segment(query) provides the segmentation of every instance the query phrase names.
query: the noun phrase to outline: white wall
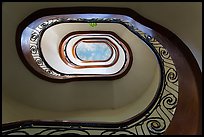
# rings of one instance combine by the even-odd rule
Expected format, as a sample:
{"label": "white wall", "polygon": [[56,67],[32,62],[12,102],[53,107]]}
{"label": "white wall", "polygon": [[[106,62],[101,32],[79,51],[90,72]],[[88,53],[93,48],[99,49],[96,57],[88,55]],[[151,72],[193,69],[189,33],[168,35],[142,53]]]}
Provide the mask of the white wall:
{"label": "white wall", "polygon": [[[3,52],[3,57],[5,55],[9,56],[12,53],[11,57],[18,57],[16,51],[14,38],[15,34],[15,28],[17,27],[18,23],[22,21],[28,15],[35,11],[39,9],[50,7],[58,7],[81,6],[97,6],[120,7],[128,7],[133,9],[143,16],[167,28],[173,32],[182,39],[184,43],[188,46],[193,53],[197,60],[201,69],[202,69],[202,38],[201,40],[202,32],[201,33],[202,25],[202,16],[201,12],[202,8],[202,3],[155,3],[157,2],[151,3],[142,3],[144,2],[136,3],[126,3],[120,2],[112,3],[99,2],[93,3],[95,2],[87,3],[89,2],[77,3],[70,2],[64,3],[59,2],[57,3],[48,2],[50,3],[43,2],[37,3],[19,3],[21,2],[16,3],[12,2],[13,3],[3,3],[3,8],[2,10],[4,15],[3,18],[3,27],[6,27],[6,31],[4,31],[4,35],[2,36],[3,40],[3,48],[2,46]],[[16,83],[17,86],[18,82],[18,78],[15,77],[18,76],[21,74],[26,74],[23,77],[25,81],[30,78],[32,74],[22,65],[19,65],[19,63],[23,64],[22,63],[19,58],[13,58],[14,62],[12,62],[12,66],[17,66],[12,68],[14,71],[9,71],[9,74],[14,77],[11,81],[10,77],[5,76],[8,72],[3,73],[3,83],[5,83],[13,88],[12,84]],[[8,64],[7,60],[3,58],[3,65]],[[35,80],[38,80],[37,76],[32,78]],[[6,45],[10,46],[5,51]],[[3,91],[6,91],[5,86],[3,86]],[[42,83],[49,84],[43,80]],[[6,71],[10,70],[11,68],[4,70]],[[13,16],[7,16],[13,14]],[[20,73],[17,76],[16,73]]]}

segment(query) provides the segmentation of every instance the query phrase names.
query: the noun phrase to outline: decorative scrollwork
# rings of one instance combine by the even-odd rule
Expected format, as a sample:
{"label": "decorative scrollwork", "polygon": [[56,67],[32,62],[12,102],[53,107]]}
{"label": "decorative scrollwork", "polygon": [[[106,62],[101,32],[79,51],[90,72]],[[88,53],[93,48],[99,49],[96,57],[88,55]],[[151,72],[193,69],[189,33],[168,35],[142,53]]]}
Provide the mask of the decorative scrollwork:
{"label": "decorative scrollwork", "polygon": [[160,47],[159,50],[160,55],[164,58],[167,59],[171,58],[170,57],[170,55],[167,51],[167,50],[162,47]]}
{"label": "decorative scrollwork", "polygon": [[[78,128],[73,129],[72,127],[68,126],[63,126],[63,129],[61,126],[49,127],[49,128],[45,126],[41,127],[37,125],[34,127],[31,125],[24,127],[19,127],[14,129],[16,130],[11,129],[5,130],[1,133],[4,135],[15,134],[33,134],[28,132],[29,130],[26,131],[27,128],[31,129],[34,128],[39,130],[34,134],[47,134],[52,135],[56,134],[67,135],[85,135],[83,134],[89,135],[93,134],[94,135],[98,134],[99,135],[127,135],[154,134],[158,135],[164,133],[168,126],[170,121],[173,117],[178,100],[178,75],[172,59],[170,55],[166,49],[154,38],[146,34],[137,28],[127,20],[125,20],[114,18],[95,18],[90,21],[92,22],[102,21],[111,22],[119,22],[129,27],[129,29],[134,30],[134,33],[144,38],[144,41],[151,44],[152,48],[154,48],[157,53],[164,64],[163,68],[164,68],[163,77],[164,75],[163,84],[162,90],[158,93],[160,94],[158,100],[149,111],[145,114],[139,119],[128,125],[124,127],[116,128],[108,127],[110,128],[103,128],[95,127],[94,124],[91,126],[85,126],[78,124]],[[61,19],[49,20],[41,24],[34,30],[39,32],[37,33],[32,33],[31,39],[31,43],[36,42],[38,39],[43,28],[45,28],[57,22],[64,21],[86,21],[90,19],[78,18],[68,18],[66,19]],[[35,55],[36,62],[41,68],[50,74],[55,75],[60,75],[56,73],[50,68],[44,64],[42,59]],[[31,44],[30,49],[31,53],[38,54],[38,43],[35,47]]]}
{"label": "decorative scrollwork", "polygon": [[39,40],[42,34],[42,31],[51,26],[55,24],[60,21],[62,21],[62,19],[51,19],[49,20],[48,20],[42,23],[35,28],[32,32],[30,38],[30,51],[32,55],[38,66],[51,75],[59,76],[62,74],[58,74],[60,73],[54,71],[51,67],[47,66],[42,59],[42,55],[40,54],[39,47]]}
{"label": "decorative scrollwork", "polygon": [[169,95],[164,96],[162,100],[162,104],[165,108],[170,109],[172,109],[176,107],[177,101],[177,97],[176,99],[175,95],[171,94],[167,94]]}
{"label": "decorative scrollwork", "polygon": [[168,71],[166,73],[166,79],[168,82],[175,83],[178,81],[178,75],[174,68],[172,68],[168,69]]}
{"label": "decorative scrollwork", "polygon": [[36,58],[35,60],[38,65],[41,66],[44,64],[44,63],[41,58]]}
{"label": "decorative scrollwork", "polygon": [[148,129],[150,133],[158,134],[162,134],[164,131],[166,127],[166,123],[165,123],[164,119],[163,119],[159,117],[152,117],[150,118],[149,118],[145,121],[147,121],[146,124],[147,128],[148,126],[147,130]]}
{"label": "decorative scrollwork", "polygon": [[38,52],[37,46],[30,46],[30,50],[32,54],[37,54]]}
{"label": "decorative scrollwork", "polygon": [[30,39],[30,41],[35,42],[36,42],[39,37],[39,34],[36,32],[32,32]]}

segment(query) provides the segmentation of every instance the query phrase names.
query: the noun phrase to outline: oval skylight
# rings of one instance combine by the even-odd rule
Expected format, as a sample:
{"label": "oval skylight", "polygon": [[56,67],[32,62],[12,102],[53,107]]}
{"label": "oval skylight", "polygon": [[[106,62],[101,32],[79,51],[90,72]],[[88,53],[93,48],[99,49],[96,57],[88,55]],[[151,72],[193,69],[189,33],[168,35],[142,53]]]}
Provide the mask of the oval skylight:
{"label": "oval skylight", "polygon": [[[22,60],[27,63],[28,68],[38,76],[51,80],[67,82],[74,80],[94,80],[99,79],[106,80],[108,79],[113,81],[80,81],[63,84],[49,84],[50,89],[46,90],[48,85],[42,84],[36,89],[32,88],[42,81],[29,82],[26,88],[24,85],[18,85],[18,91],[26,91],[15,96],[21,95],[20,100],[28,105],[37,108],[49,110],[49,112],[65,112],[65,117],[57,115],[54,119],[90,121],[95,125],[99,122],[109,127],[115,124],[119,127],[124,124],[128,125],[123,127],[135,132],[142,132],[149,133],[150,131],[157,134],[157,130],[152,130],[152,126],[156,127],[161,126],[159,133],[163,133],[173,116],[177,102],[178,92],[178,78],[172,58],[161,44],[154,38],[146,34],[137,28],[137,22],[130,17],[118,14],[84,14],[64,14],[44,16],[28,23],[23,22],[17,38],[17,42],[20,48],[19,53],[23,54]],[[87,111],[82,113],[83,109]],[[29,119],[26,115],[24,118]],[[96,131],[101,129],[95,128]],[[119,80],[112,80],[117,78]]]}
{"label": "oval skylight", "polygon": [[91,62],[89,61],[96,62],[100,62],[109,60],[112,54],[113,54],[112,51],[113,49],[105,42],[98,40],[99,41],[95,40],[97,41],[91,40],[93,41],[89,40],[84,40],[80,42],[76,45],[74,52],[76,56],[77,57],[84,62]]}
{"label": "oval skylight", "polygon": [[[70,22],[63,23],[59,23],[60,19],[51,19],[47,21],[41,20],[41,23],[38,23],[39,19],[30,24],[33,28],[33,24],[38,24],[32,30],[28,28],[24,29],[21,41],[25,49],[21,51],[26,55],[25,57],[31,67],[41,75],[41,77],[46,78],[52,79],[69,81],[78,79],[83,80],[83,78],[104,79],[115,79],[119,78],[123,76],[128,72],[131,67],[133,58],[131,49],[128,44],[127,40],[123,40],[115,31],[120,27],[126,28],[118,23],[98,23],[94,26],[98,28],[96,29],[88,23],[68,23]],[[29,49],[31,54],[26,54]],[[131,34],[128,32],[127,36]],[[126,27],[127,32],[129,30]],[[30,35],[26,34],[30,33]],[[25,44],[28,46],[24,46]]]}
{"label": "oval skylight", "polygon": [[[127,48],[128,46],[126,42],[122,42],[122,39],[113,32],[103,31],[75,31],[68,34],[62,39],[60,43],[59,50],[60,57],[62,61],[58,60],[58,62],[64,62],[60,67],[56,67],[57,70],[64,73],[71,74],[73,73],[67,70],[75,69],[74,74],[116,74],[123,70],[122,68],[125,64],[129,64],[131,58],[129,54],[131,51]],[[46,45],[44,39],[46,40],[50,32],[55,30],[55,25],[53,28],[54,30],[48,30],[48,32],[45,32],[42,38],[42,49],[45,58],[51,66],[55,67],[55,62],[53,62],[54,58],[54,52],[50,54],[46,49]],[[70,24],[64,24],[63,28],[68,27]]]}

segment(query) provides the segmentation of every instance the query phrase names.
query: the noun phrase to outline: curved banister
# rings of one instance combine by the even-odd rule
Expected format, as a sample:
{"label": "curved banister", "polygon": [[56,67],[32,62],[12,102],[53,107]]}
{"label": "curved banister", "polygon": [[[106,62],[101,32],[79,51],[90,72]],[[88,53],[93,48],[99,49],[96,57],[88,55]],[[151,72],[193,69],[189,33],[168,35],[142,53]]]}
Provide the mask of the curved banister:
{"label": "curved banister", "polygon": [[[151,36],[156,39],[167,49],[171,56],[175,64],[179,78],[179,95],[177,108],[173,118],[168,128],[164,134],[202,134],[202,103],[201,105],[202,97],[202,80],[201,71],[195,58],[192,53],[189,49],[180,38],[170,31],[164,27],[145,18],[140,15],[133,10],[126,8],[101,7],[67,7],[65,8],[49,8],[40,10],[35,12],[23,21],[21,25],[26,22],[26,23],[30,23],[34,20],[40,17],[49,15],[60,14],[73,14],[90,13],[119,14],[126,15],[132,18],[137,22],[136,26],[145,33]],[[61,121],[38,121],[32,120],[30,121],[25,121],[17,122],[13,123],[3,124],[3,130],[5,130],[17,127],[21,125],[33,124],[40,125],[55,125],[55,126],[63,124],[76,124],[74,123],[69,123]],[[89,123],[84,123],[85,125],[89,125]],[[96,126],[97,124],[93,125]]]}

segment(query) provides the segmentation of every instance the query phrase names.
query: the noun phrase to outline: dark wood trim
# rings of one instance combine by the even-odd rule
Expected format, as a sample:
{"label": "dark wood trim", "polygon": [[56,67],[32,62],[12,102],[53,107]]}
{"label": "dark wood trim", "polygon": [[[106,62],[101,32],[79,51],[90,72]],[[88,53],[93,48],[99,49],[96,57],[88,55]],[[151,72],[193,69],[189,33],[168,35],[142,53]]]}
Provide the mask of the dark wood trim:
{"label": "dark wood trim", "polygon": [[[136,121],[142,117],[149,111],[158,99],[158,98],[160,94],[163,83],[163,67],[161,67],[161,81],[154,98],[151,102],[143,111],[136,115],[130,118],[123,121],[115,122],[83,122],[65,121],[67,122],[59,121],[50,121],[34,120],[30,120],[22,121],[11,123],[3,124],[3,128],[6,129],[10,128],[11,127],[16,127],[30,125],[28,124],[37,125],[80,125],[90,127],[108,127],[113,128],[124,127]],[[111,77],[108,79],[105,77],[100,77],[100,81],[101,79],[106,80],[112,80],[114,79],[123,77],[130,69],[132,64],[132,53],[130,48],[126,42],[113,32],[109,31],[105,31],[109,34],[113,35],[123,43],[126,43],[125,46],[127,49],[129,53],[130,58],[129,63],[131,65],[128,65],[126,70],[120,75]],[[18,40],[20,40],[20,34],[18,34],[17,37],[16,41],[17,45],[17,49],[20,50],[19,55],[21,58],[25,58],[22,55],[20,47]],[[23,25],[20,24],[18,28],[19,29],[21,29],[20,33],[21,32],[27,24],[23,24]],[[89,80],[98,80],[96,76],[95,78],[89,77],[87,77],[82,79]],[[24,61],[25,65],[26,65],[30,66],[25,59],[21,60]],[[76,78],[73,80],[81,80],[81,78]],[[159,64],[162,66],[161,60],[159,60]],[[46,77],[42,77],[40,74],[39,76],[39,77],[43,79]],[[55,81],[54,79],[54,82],[61,82],[62,80],[61,81],[57,80]],[[28,21],[27,18],[21,23],[24,23],[24,21]],[[100,33],[102,32],[96,31],[93,32],[98,33],[96,32]],[[33,71],[32,67],[31,69],[30,67],[31,71]],[[49,81],[51,79],[45,79]],[[46,10],[43,12],[47,12]],[[29,15],[28,19],[30,17]],[[33,18],[32,22],[34,20]],[[84,33],[84,32],[85,31],[81,32]],[[102,31],[103,33],[105,32],[103,31]],[[66,82],[68,81],[67,79]]]}
{"label": "dark wood trim", "polygon": [[[70,74],[71,77],[62,79],[58,79],[53,77],[52,76],[48,77],[43,74],[39,73],[32,65],[36,65],[37,64],[29,63],[28,62],[25,58],[26,55],[23,53],[21,45],[21,35],[26,26],[30,25],[29,24],[28,21],[32,21],[31,22],[35,20],[35,16],[30,18],[30,16],[27,17],[27,18],[20,23],[17,29],[16,34],[16,46],[18,54],[25,66],[35,75],[44,80],[46,80],[50,82],[61,83],[74,81],[78,81],[91,80],[91,81],[96,80],[113,80],[121,78],[126,75],[129,71],[132,65],[133,60],[132,53],[131,49],[127,43],[116,34],[114,32],[108,31],[94,31],[94,33],[101,33],[110,34],[117,38],[120,42],[123,45],[121,46],[125,52],[128,52],[129,58],[126,60],[128,60],[128,64],[125,70],[123,72],[124,67],[126,64],[123,65],[122,69],[118,71],[119,72],[113,74],[107,75],[83,74],[77,75],[77,77],[76,78],[75,74]],[[53,71],[55,71],[60,74],[65,75],[65,74],[58,71],[51,67],[44,58],[40,47],[39,50],[39,51],[42,56],[41,60],[42,59],[46,65],[53,69]],[[80,32],[81,31],[77,32],[80,34],[89,33],[88,31],[84,31]],[[69,36],[75,34],[75,32],[72,32],[68,34]],[[92,68],[90,67],[84,66],[84,68]],[[42,34],[46,31],[44,30],[43,29]],[[40,36],[39,42],[41,41],[41,37]],[[117,61],[118,58],[117,57],[115,61]],[[47,12],[46,10],[42,12]],[[64,39],[68,36],[64,36],[66,37],[62,39]],[[59,23],[55,24],[56,25]],[[111,41],[110,42],[113,44]],[[125,51],[124,49],[125,47]]]}
{"label": "dark wood trim", "polygon": [[170,31],[164,27],[149,20],[145,18],[138,14],[134,14],[133,15],[134,11],[130,11],[133,18],[138,20],[137,21],[143,25],[137,27],[142,30],[146,33],[157,39],[168,51],[173,59],[174,62],[177,69],[177,72],[179,76],[179,99],[176,112],[172,121],[167,130],[164,134],[202,134],[202,74],[197,62],[191,51],[189,49],[180,38]]}
{"label": "dark wood trim", "polygon": [[[62,53],[64,48],[65,43],[67,43],[67,38],[68,38],[73,35],[78,36],[80,36],[82,34],[103,34],[104,37],[106,33],[107,37],[108,35],[112,35],[118,39],[121,44],[121,48],[126,49],[128,49],[123,51],[126,52],[127,52],[129,57],[128,59],[127,57],[128,62],[128,66],[131,65],[129,62],[132,62],[133,59],[131,49],[130,49],[128,44],[119,37],[116,33],[109,31],[74,31],[76,32],[72,32],[67,35],[61,40],[59,48],[60,54],[61,59],[68,65],[69,65],[69,62],[73,64],[74,65],[70,67],[81,68],[88,68],[105,67],[109,67],[114,65],[117,61],[119,57],[119,52],[118,48],[113,42],[106,38],[83,38],[79,40],[75,43],[74,48],[80,41],[87,40],[91,40],[89,39],[95,40],[99,39],[104,40],[109,42],[106,44],[113,48],[109,48],[113,51],[114,48],[116,52],[116,57],[112,63],[106,65],[102,65],[84,66],[78,66],[73,63],[74,62],[68,61],[65,57],[65,55],[61,55],[64,53]],[[80,60],[83,62],[87,62],[85,63],[92,62],[101,62],[103,61],[84,61]],[[108,60],[102,62],[107,62],[112,56],[111,54],[111,56]],[[117,73],[116,73],[113,75],[117,75]],[[111,45],[109,44],[110,42],[111,44]],[[120,71],[118,73],[120,73],[121,69]]]}
{"label": "dark wood trim", "polygon": [[[34,20],[43,16],[55,14],[63,14],[68,13],[66,14],[73,13],[88,13],[94,13],[115,14],[119,14],[126,15],[131,17],[138,22],[138,28],[147,34],[157,39],[168,51],[172,57],[176,67],[179,77],[179,98],[177,107],[176,112],[168,128],[164,134],[202,134],[202,103],[201,105],[202,99],[202,74],[197,62],[195,58],[187,46],[173,33],[164,27],[145,18],[140,15],[133,10],[127,8],[99,7],[70,7],[68,8],[54,8],[50,8],[44,9],[37,11],[32,14],[21,23],[21,26],[25,26],[25,25],[30,23]],[[20,26],[17,31],[23,31]],[[9,126],[8,125],[3,125],[4,128]],[[15,40],[18,44],[19,39]]]}

